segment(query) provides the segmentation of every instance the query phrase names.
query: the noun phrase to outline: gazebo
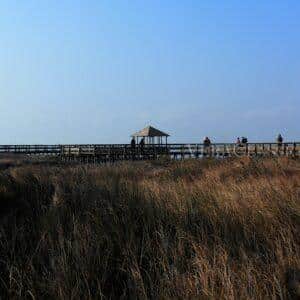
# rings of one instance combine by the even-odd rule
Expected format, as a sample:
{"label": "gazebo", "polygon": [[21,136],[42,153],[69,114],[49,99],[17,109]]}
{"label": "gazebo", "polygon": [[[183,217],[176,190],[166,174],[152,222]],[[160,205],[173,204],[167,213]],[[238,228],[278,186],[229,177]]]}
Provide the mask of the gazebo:
{"label": "gazebo", "polygon": [[169,134],[163,132],[151,126],[149,126],[131,135],[133,137],[137,139],[137,144],[139,138],[144,138],[146,144],[157,144],[162,145],[165,140],[165,144],[167,144],[167,140],[169,136]]}

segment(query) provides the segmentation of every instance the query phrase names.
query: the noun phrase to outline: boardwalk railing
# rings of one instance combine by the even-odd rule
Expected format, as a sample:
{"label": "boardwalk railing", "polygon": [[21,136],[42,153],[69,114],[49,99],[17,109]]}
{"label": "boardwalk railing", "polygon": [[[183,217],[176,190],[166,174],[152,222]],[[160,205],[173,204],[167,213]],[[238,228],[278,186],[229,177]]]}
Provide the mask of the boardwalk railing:
{"label": "boardwalk railing", "polygon": [[0,154],[48,155],[55,155],[67,160],[70,159],[80,159],[88,161],[96,160],[103,161],[111,160],[150,159],[155,159],[161,156],[168,156],[175,159],[210,157],[256,156],[287,156],[300,157],[300,142],[289,142],[280,145],[276,143],[250,143],[237,145],[233,143],[217,143],[206,146],[203,144],[197,144],[193,143],[189,144],[170,144],[164,145],[152,144],[141,147],[137,145],[134,149],[130,144],[111,144],[57,145],[0,145]]}
{"label": "boardwalk railing", "polygon": [[216,143],[209,146],[205,146],[204,144],[172,144],[168,145],[170,155],[177,157],[197,157],[210,156],[215,157],[238,156],[275,156],[279,155],[294,156],[299,156],[300,152],[300,143],[290,142],[292,143],[284,143],[280,145],[276,143],[249,143],[245,144],[225,143]]}
{"label": "boardwalk railing", "polygon": [[60,154],[61,152],[61,147],[63,146],[57,145],[0,145],[0,155],[1,153],[8,154]]}

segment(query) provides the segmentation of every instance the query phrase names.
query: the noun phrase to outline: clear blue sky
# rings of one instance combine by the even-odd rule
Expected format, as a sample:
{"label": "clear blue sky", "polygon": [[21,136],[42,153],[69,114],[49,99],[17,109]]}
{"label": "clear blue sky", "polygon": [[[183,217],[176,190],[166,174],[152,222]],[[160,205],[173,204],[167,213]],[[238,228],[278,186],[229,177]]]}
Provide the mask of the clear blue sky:
{"label": "clear blue sky", "polygon": [[131,133],[150,124],[171,133],[173,142],[193,142],[202,140],[206,134],[214,141],[231,141],[242,135],[248,136],[250,141],[271,140],[280,132],[289,140],[300,140],[300,1],[253,0],[199,1],[152,0],[146,1],[97,0],[25,1],[0,1],[0,144],[21,143],[94,143],[127,142]]}

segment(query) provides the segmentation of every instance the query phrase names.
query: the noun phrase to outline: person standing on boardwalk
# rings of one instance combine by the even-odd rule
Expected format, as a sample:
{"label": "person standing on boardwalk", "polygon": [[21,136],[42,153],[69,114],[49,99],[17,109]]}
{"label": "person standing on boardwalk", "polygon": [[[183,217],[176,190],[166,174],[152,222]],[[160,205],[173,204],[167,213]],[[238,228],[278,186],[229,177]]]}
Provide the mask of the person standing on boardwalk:
{"label": "person standing on boardwalk", "polygon": [[135,154],[136,142],[134,136],[131,141],[131,151],[132,159],[135,159]]}
{"label": "person standing on boardwalk", "polygon": [[281,134],[280,133],[277,137],[277,141],[278,149],[277,150],[279,156],[282,148],[283,141],[283,138]]}
{"label": "person standing on boardwalk", "polygon": [[145,143],[145,138],[143,137],[140,142],[139,144],[140,148],[140,151],[143,156]]}
{"label": "person standing on boardwalk", "polygon": [[135,149],[136,145],[136,142],[134,136],[131,141],[131,149]]}
{"label": "person standing on boardwalk", "polygon": [[206,136],[203,142],[203,143],[205,147],[209,147],[211,144],[211,142],[209,138],[207,137]]}
{"label": "person standing on boardwalk", "polygon": [[210,153],[211,140],[207,137],[206,136],[203,142],[204,146],[204,155],[206,155]]}
{"label": "person standing on boardwalk", "polygon": [[283,142],[283,138],[281,134],[280,133],[277,137],[277,143],[279,147],[281,147]]}

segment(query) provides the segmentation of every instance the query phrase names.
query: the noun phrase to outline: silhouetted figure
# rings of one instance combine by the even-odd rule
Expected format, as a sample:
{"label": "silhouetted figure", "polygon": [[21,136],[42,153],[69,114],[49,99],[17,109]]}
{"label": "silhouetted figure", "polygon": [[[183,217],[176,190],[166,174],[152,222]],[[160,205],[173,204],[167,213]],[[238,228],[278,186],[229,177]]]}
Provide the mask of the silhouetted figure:
{"label": "silhouetted figure", "polygon": [[136,145],[136,142],[134,136],[131,141],[131,149],[135,149]]}
{"label": "silhouetted figure", "polygon": [[144,137],[143,137],[140,142],[139,144],[141,153],[142,155],[144,151],[145,141]]}
{"label": "silhouetted figure", "polygon": [[280,153],[282,148],[283,140],[283,138],[281,134],[280,133],[277,137],[278,152],[278,155],[282,154]]}
{"label": "silhouetted figure", "polygon": [[133,160],[135,160],[135,156],[136,152],[135,154],[136,150],[135,152],[136,144],[136,142],[134,136],[131,141],[131,155]]}
{"label": "silhouetted figure", "polygon": [[205,156],[209,154],[210,154],[210,150],[211,142],[209,138],[207,137],[206,136],[203,142],[204,146],[204,154],[203,152],[204,156]]}
{"label": "silhouetted figure", "polygon": [[236,141],[237,146],[241,146],[241,141],[239,137],[238,137]]}
{"label": "silhouetted figure", "polygon": [[242,137],[242,141],[241,139],[242,144],[247,144],[248,143],[248,139],[246,137]]}
{"label": "silhouetted figure", "polygon": [[206,136],[203,142],[203,143],[205,147],[209,147],[211,144],[211,142],[209,138],[207,137]]}
{"label": "silhouetted figure", "polygon": [[279,134],[277,138],[277,142],[278,146],[280,146],[281,147],[283,142],[283,138],[281,134]]}

